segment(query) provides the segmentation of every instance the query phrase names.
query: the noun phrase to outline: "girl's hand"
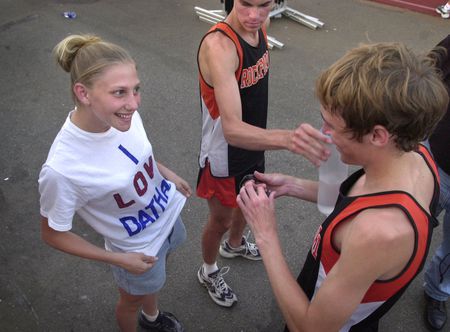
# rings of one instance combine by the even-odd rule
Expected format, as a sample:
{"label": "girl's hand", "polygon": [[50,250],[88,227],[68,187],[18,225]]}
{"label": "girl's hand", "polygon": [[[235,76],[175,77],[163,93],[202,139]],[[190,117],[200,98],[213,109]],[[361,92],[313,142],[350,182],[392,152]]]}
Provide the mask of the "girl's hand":
{"label": "girl's hand", "polygon": [[152,268],[158,259],[158,257],[152,256],[148,256],[142,253],[128,252],[130,253],[120,253],[120,261],[117,265],[125,269],[129,272],[138,275],[144,273],[151,268]]}
{"label": "girl's hand", "polygon": [[171,182],[175,184],[177,190],[183,194],[184,196],[189,197],[192,195],[192,190],[187,181],[180,177],[175,173],[160,163],[158,162],[157,164],[162,176]]}
{"label": "girl's hand", "polygon": [[183,194],[184,196],[189,197],[192,195],[192,190],[190,186],[187,181],[178,176],[177,175],[175,180],[171,180],[176,186],[177,190]]}

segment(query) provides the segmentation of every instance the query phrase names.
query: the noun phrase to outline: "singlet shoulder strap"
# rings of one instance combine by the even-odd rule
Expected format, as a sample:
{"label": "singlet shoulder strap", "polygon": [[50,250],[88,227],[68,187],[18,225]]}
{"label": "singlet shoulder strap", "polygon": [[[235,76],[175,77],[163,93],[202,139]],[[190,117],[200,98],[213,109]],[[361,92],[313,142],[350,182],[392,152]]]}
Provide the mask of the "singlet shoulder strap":
{"label": "singlet shoulder strap", "polygon": [[237,80],[239,80],[241,73],[242,69],[243,57],[243,50],[237,34],[232,28],[231,26],[224,22],[219,22],[210,29],[207,34],[218,31],[224,34],[232,40],[235,45],[237,54],[239,59],[239,65],[237,70],[235,74]]}
{"label": "singlet shoulder strap", "polygon": [[268,39],[267,31],[266,26],[264,23],[261,28],[266,44],[267,48],[269,48]]}
{"label": "singlet shoulder strap", "polygon": [[438,169],[436,164],[431,154],[431,153],[424,145],[420,144],[419,145],[418,150],[417,152],[422,155],[429,166],[431,170],[435,175],[438,182],[440,182]]}
{"label": "singlet shoulder strap", "polygon": [[435,220],[435,225],[439,224],[435,217],[435,213],[437,210],[439,202],[440,188],[440,178],[437,165],[436,164],[431,153],[425,145],[419,144],[417,151],[424,159],[427,164],[429,168],[433,174],[435,182],[434,191],[433,197],[429,208],[432,215]]}

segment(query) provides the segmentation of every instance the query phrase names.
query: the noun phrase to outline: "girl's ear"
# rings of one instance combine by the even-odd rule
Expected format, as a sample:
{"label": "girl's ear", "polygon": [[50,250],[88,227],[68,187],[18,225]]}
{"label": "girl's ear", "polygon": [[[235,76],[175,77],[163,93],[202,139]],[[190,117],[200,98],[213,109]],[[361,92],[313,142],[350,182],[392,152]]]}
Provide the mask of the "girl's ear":
{"label": "girl's ear", "polygon": [[88,89],[83,84],[79,83],[75,83],[74,87],[73,85],[73,90],[76,97],[79,102],[84,105],[90,105]]}
{"label": "girl's ear", "polygon": [[387,144],[389,142],[391,135],[387,129],[384,126],[380,125],[375,125],[370,134],[370,140],[372,144],[379,146],[383,146]]}

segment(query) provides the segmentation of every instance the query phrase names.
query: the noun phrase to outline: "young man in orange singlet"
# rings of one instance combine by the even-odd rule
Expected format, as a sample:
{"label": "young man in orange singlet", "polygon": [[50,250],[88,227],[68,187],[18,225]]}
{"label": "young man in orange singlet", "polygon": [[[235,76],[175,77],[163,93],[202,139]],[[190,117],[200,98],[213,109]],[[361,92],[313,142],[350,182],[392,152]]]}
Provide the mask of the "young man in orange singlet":
{"label": "young man in orange singlet", "polygon": [[[378,330],[378,321],[400,297],[413,279],[422,269],[429,248],[439,196],[439,182],[438,171],[429,151],[418,143],[429,136],[445,112],[448,102],[447,92],[430,61],[420,59],[400,43],[380,43],[361,46],[352,50],[321,74],[316,85],[316,93],[322,106],[323,131],[329,134],[340,153],[343,163],[362,166],[343,182],[334,210],[319,227],[301,272],[296,281],[292,275],[282,252],[277,232],[274,208],[274,197],[285,195],[316,202],[318,187],[317,182],[279,174],[255,174],[256,178],[265,184],[254,185],[250,180],[240,192],[238,203],[255,237],[277,301],[290,331],[309,331],[372,332]],[[269,198],[265,192],[266,188],[271,191]]]}
{"label": "young man in orange singlet", "polygon": [[[241,256],[251,260],[261,260],[258,248],[243,236],[245,221],[236,203],[236,197],[241,179],[247,174],[251,174],[256,170],[264,172],[264,150],[285,149],[302,155],[315,164],[327,158],[327,151],[322,143],[328,142],[328,138],[309,125],[303,124],[294,130],[266,129],[268,97],[269,57],[266,38],[265,26],[273,5],[273,0],[236,0],[231,11],[224,21],[213,26],[201,41],[198,52],[198,60],[202,114],[202,140],[199,160],[200,168],[197,190],[198,196],[207,199],[209,210],[209,217],[202,236],[202,252],[204,262],[198,272],[199,282],[205,286],[214,302],[221,306],[230,307],[237,301],[237,297],[222,277],[229,268],[218,268],[216,260],[219,249],[222,256],[229,258]],[[222,237],[229,230],[229,237],[221,245]]]}

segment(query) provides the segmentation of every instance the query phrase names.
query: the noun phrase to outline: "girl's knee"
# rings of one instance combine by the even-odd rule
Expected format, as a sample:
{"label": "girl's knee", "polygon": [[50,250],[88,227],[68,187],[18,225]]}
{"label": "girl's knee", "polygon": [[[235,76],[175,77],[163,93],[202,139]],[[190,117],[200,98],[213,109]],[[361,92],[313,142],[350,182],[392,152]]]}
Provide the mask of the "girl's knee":
{"label": "girl's knee", "polygon": [[142,305],[144,301],[145,296],[141,295],[133,295],[129,294],[122,290],[120,292],[120,296],[118,304],[118,306],[128,311],[137,311]]}

